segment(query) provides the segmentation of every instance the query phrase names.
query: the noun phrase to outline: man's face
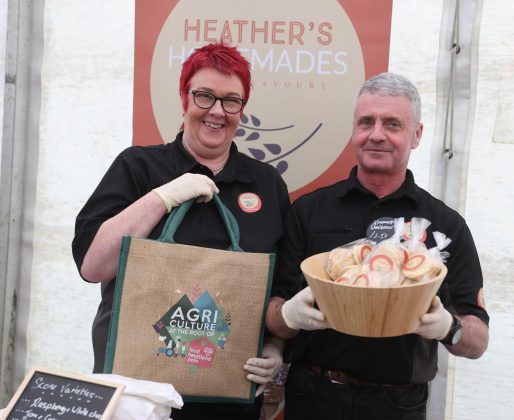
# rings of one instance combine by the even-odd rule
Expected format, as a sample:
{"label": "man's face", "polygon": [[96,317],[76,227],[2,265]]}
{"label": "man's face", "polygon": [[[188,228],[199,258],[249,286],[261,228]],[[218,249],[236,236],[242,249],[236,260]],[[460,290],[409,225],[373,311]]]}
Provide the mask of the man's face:
{"label": "man's face", "polygon": [[380,94],[365,93],[358,98],[354,114],[352,140],[360,170],[369,173],[380,173],[394,175],[402,173],[406,170],[411,150],[417,147],[420,141],[423,127],[421,123],[416,124],[412,107],[410,102],[405,96],[395,96]]}
{"label": "man's face", "polygon": [[[221,102],[217,101],[210,109],[203,109],[195,105],[192,94],[188,93],[188,106],[184,113],[184,140],[189,148],[199,155],[206,157],[216,157],[218,153],[222,153],[229,148],[239,124],[241,113],[233,114],[226,113],[221,106]],[[204,68],[195,73],[190,82],[190,89],[208,92],[218,97],[243,97],[243,85],[237,76],[224,74],[212,68]]]}

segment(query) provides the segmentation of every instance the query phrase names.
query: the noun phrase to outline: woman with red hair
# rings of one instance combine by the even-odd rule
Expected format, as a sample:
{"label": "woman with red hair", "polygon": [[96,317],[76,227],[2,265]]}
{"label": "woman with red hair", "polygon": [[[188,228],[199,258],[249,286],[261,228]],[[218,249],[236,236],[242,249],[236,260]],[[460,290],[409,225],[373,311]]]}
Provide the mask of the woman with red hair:
{"label": "woman with red hair", "polygon": [[[141,238],[158,239],[170,210],[195,197],[197,202],[188,213],[175,235],[176,243],[221,249],[228,248],[229,240],[216,206],[210,201],[216,192],[235,217],[240,229],[240,246],[247,252],[275,252],[283,231],[283,219],[290,205],[287,187],[274,167],[239,153],[233,139],[245,106],[250,96],[251,82],[250,65],[237,49],[218,42],[198,49],[183,63],[180,81],[180,93],[184,117],[182,128],[173,142],[156,146],[133,146],[123,151],[115,160],[77,217],[75,235],[72,246],[74,258],[81,276],[88,282],[101,282],[102,298],[93,326],[93,342],[95,361],[94,372],[102,372],[103,368],[121,238],[125,235]],[[263,388],[278,371],[282,363],[282,349],[279,342],[266,340],[261,358],[250,358],[242,368],[247,371],[248,379],[259,384],[255,404],[186,403],[181,410],[173,412],[173,419],[259,419]],[[242,200],[243,195],[253,200]]]}

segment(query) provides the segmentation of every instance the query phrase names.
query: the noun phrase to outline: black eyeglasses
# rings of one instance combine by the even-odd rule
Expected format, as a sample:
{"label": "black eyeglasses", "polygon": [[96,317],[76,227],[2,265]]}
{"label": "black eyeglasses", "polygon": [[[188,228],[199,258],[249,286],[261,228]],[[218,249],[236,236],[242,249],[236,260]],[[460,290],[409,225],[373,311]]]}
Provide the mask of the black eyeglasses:
{"label": "black eyeglasses", "polygon": [[194,90],[190,90],[190,92],[193,96],[194,103],[199,107],[203,109],[209,109],[214,106],[217,100],[220,100],[223,110],[228,113],[233,114],[240,112],[244,105],[247,101],[237,97],[218,97],[208,92],[204,91]]}

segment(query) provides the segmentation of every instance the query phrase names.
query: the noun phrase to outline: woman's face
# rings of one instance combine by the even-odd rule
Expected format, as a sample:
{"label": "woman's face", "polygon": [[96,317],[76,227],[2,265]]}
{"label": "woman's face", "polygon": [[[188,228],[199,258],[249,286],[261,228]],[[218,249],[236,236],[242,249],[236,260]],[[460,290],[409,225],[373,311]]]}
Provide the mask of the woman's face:
{"label": "woman's face", "polygon": [[[194,154],[207,159],[214,159],[227,153],[239,124],[241,113],[231,114],[224,111],[219,100],[209,109],[203,109],[194,104],[193,95],[188,92],[188,108],[184,112],[184,132],[183,139],[187,146]],[[212,68],[204,68],[195,73],[190,81],[190,90],[209,92],[218,97],[237,97],[243,99],[243,86],[238,76],[224,74]]]}

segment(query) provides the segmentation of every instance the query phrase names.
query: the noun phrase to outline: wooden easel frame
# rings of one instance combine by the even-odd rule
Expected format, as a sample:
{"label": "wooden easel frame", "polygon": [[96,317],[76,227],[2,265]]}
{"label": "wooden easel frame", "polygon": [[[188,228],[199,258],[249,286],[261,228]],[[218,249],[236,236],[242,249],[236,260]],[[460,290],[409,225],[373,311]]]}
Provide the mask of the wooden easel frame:
{"label": "wooden easel frame", "polygon": [[118,400],[122,393],[124,388],[124,384],[115,383],[94,378],[89,376],[73,373],[68,373],[52,369],[34,367],[27,374],[8,404],[0,420],[4,420],[8,419],[13,409],[24,393],[36,373],[43,373],[49,375],[78,381],[91,384],[96,384],[114,389],[114,393],[110,398],[105,409],[102,414],[101,420],[109,420],[114,412]]}

